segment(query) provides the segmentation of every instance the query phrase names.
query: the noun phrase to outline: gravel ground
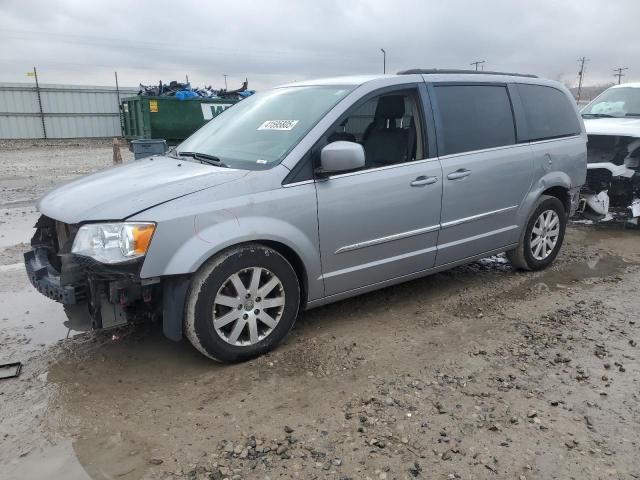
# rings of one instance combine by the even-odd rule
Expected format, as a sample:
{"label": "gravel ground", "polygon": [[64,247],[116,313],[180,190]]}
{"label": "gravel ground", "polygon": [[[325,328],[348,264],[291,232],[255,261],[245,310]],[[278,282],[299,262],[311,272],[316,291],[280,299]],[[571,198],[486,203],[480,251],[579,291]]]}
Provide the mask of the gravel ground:
{"label": "gravel ground", "polygon": [[9,218],[1,227],[0,250],[1,357],[26,359],[24,372],[18,380],[0,380],[0,466],[3,478],[128,479],[477,479],[640,479],[640,325],[640,247],[638,230],[570,227],[561,255],[550,270],[534,273],[515,272],[501,256],[307,312],[282,347],[261,358],[241,365],[223,366],[207,361],[185,342],[176,344],[163,338],[158,324],[105,333],[87,333],[62,341],[66,331],[47,327],[64,319],[60,307],[32,291],[21,270],[14,268],[29,230],[22,227],[33,213],[33,200],[52,184],[110,163],[110,145],[28,146],[11,149],[0,147],[0,186]]}

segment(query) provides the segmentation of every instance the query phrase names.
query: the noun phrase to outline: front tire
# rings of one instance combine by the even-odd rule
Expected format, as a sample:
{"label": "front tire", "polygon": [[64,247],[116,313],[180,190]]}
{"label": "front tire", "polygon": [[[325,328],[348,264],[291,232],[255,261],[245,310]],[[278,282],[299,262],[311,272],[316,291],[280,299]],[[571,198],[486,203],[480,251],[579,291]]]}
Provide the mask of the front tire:
{"label": "front tire", "polygon": [[514,267],[524,270],[540,270],[548,267],[555,259],[562,245],[566,229],[567,215],[563,204],[557,197],[543,195],[537,202],[528,220],[518,245],[514,250],[507,252],[507,256]]}
{"label": "front tire", "polygon": [[230,249],[214,257],[202,266],[193,278],[188,292],[185,316],[185,328],[186,336],[196,349],[211,359],[226,363],[242,362],[256,357],[271,350],[284,339],[293,326],[298,315],[300,303],[300,286],[294,269],[286,259],[273,249],[257,244],[248,244]]}

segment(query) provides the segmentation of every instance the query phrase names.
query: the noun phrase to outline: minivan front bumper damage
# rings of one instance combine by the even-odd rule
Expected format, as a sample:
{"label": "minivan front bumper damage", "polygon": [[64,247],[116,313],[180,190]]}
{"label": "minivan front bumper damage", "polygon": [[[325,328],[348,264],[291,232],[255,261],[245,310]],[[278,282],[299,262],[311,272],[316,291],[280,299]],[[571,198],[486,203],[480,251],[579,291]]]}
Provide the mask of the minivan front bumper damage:
{"label": "minivan front bumper damage", "polygon": [[604,221],[619,219],[638,224],[640,216],[640,139],[634,137],[610,135],[588,135],[588,151],[587,180],[581,192],[581,203],[579,211],[585,218],[598,221]]}
{"label": "minivan front bumper damage", "polygon": [[[24,254],[25,268],[31,283],[42,294],[64,305],[69,321],[65,324],[74,330],[99,329],[109,329],[140,320],[155,320],[162,317],[164,308],[168,309],[165,329],[168,337],[178,341],[181,337],[182,311],[186,291],[184,279],[170,278],[161,280],[160,278],[141,279],[139,275],[142,264],[142,259],[115,265],[103,264],[85,256],[74,255],[70,252],[77,226],[59,222],[42,215],[36,224],[36,231],[31,241],[31,250]],[[162,301],[165,296],[171,300],[170,304]]]}

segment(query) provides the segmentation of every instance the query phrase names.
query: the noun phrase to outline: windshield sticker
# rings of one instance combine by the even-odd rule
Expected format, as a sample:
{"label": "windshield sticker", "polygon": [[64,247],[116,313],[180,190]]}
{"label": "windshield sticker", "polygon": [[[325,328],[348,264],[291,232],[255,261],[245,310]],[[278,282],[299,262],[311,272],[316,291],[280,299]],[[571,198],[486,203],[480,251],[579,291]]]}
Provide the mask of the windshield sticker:
{"label": "windshield sticker", "polygon": [[267,120],[263,124],[259,126],[257,130],[270,130],[289,131],[293,129],[298,122],[298,120]]}
{"label": "windshield sticker", "polygon": [[258,164],[266,164],[268,163],[267,160],[261,159],[259,159],[255,162]]}

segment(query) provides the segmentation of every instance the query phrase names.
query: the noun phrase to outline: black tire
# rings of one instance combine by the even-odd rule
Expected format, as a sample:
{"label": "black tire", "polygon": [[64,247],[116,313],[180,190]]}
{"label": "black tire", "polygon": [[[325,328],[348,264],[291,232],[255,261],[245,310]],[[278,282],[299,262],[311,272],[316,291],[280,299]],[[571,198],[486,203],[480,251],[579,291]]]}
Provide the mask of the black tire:
{"label": "black tire", "polygon": [[[280,254],[274,250],[259,244],[247,244],[226,250],[205,263],[194,276],[187,294],[184,328],[187,337],[194,347],[207,357],[223,363],[233,363],[245,361],[254,358],[271,350],[284,339],[293,326],[298,315],[300,303],[300,288],[298,278],[291,264]],[[249,270],[254,268],[261,268],[279,279],[285,306],[278,310],[280,317],[276,325],[270,329],[268,334],[256,343],[244,345],[230,344],[213,325],[214,315],[215,299],[219,292],[235,273]],[[242,327],[243,335],[249,336],[249,327]],[[245,313],[238,305],[239,312]],[[253,306],[246,312],[251,313]],[[265,324],[260,324],[263,328],[267,328]]]}
{"label": "black tire", "polygon": [[[507,256],[512,265],[517,268],[523,270],[541,270],[547,268],[555,259],[562,245],[565,233],[567,221],[567,214],[564,205],[558,198],[550,196],[544,195],[539,198],[530,215],[517,247],[513,250],[507,252]],[[535,258],[531,247],[532,233],[534,226],[541,215],[550,209],[557,214],[559,219],[559,232],[557,240],[553,248],[546,258],[542,259]]]}

